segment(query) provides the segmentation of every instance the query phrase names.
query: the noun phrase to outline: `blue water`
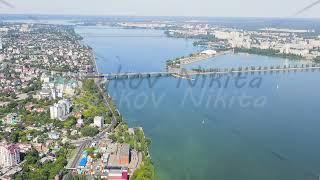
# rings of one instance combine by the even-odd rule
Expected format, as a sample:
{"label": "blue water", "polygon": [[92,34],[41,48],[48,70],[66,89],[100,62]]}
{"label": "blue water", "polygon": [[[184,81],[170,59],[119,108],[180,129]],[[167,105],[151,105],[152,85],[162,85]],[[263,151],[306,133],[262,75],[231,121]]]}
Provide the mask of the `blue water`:
{"label": "blue water", "polygon": [[[315,180],[320,172],[320,135],[319,108],[320,96],[318,92],[320,88],[319,72],[293,72],[244,74],[219,77],[199,76],[193,81],[178,79],[172,77],[144,79],[112,81],[109,85],[108,89],[123,115],[131,126],[142,126],[147,134],[152,140],[151,154],[160,179],[206,179],[229,180],[239,179],[244,180]],[[117,72],[120,65],[123,71],[160,71],[164,69],[165,61],[170,58],[186,55],[199,49],[192,47],[192,41],[181,39],[172,39],[164,37],[131,37],[127,35],[162,34],[162,31],[148,30],[131,30],[88,27],[80,27],[76,30],[84,35],[84,41],[93,48],[97,56],[97,62],[100,73]],[[234,67],[243,63],[236,60],[258,64],[262,62],[282,63],[301,63],[282,59],[240,54],[231,56],[224,56],[209,66],[220,64]],[[92,36],[96,32],[100,37]]]}
{"label": "blue water", "polygon": [[[182,56],[198,49],[192,46],[193,41],[191,40],[167,38],[162,31],[152,30],[130,29],[121,29],[105,27],[79,27],[76,31],[86,37],[85,40],[88,44],[92,46],[94,51],[96,54],[97,62],[99,65],[99,70],[102,72],[139,72],[164,71],[166,60],[173,58],[177,56]],[[93,36],[98,35],[99,37]]]}

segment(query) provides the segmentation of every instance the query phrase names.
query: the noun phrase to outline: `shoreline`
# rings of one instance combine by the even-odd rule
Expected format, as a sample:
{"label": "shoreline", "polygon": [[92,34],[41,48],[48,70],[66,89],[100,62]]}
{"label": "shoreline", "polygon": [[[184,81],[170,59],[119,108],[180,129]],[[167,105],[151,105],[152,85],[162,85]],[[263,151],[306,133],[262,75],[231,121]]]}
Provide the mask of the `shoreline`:
{"label": "shoreline", "polygon": [[[109,90],[103,91],[105,83],[105,82],[100,79],[95,78],[94,81],[99,90],[101,94],[105,104],[108,108],[112,115],[112,119],[111,123],[109,127],[103,131],[98,134],[104,134],[104,131],[111,133],[111,132],[116,131],[117,127],[122,125],[122,123],[128,123],[122,118],[118,121],[116,116],[115,113],[117,113],[120,118],[121,114],[115,104],[114,107],[116,112],[113,111],[113,109],[110,104],[110,103],[114,104],[114,103],[111,96],[108,91]],[[147,149],[147,153],[145,154],[142,152],[138,152],[141,154],[140,163],[134,171],[129,173],[131,177],[140,176],[136,174],[143,174],[145,170],[142,168],[146,167],[149,167],[154,170],[151,172],[153,176],[152,180],[154,179],[158,179],[156,170],[154,165],[152,161],[152,157],[150,153],[150,147],[148,144]],[[91,60],[93,64],[92,67],[95,73],[99,73],[97,63],[93,49],[89,45],[82,41],[82,43],[83,43],[89,47],[92,55]],[[144,132],[143,127],[130,127],[134,129],[136,128],[141,130],[143,134],[144,140],[146,140],[150,138],[146,137]],[[133,150],[138,150],[134,148],[133,148]],[[109,104],[109,100],[111,101]]]}
{"label": "shoreline", "polygon": [[200,54],[194,57],[194,56],[178,59],[180,60],[178,60],[180,63],[180,65],[185,65],[190,64],[201,61],[207,60],[211,58],[216,57],[216,55],[200,55]]}
{"label": "shoreline", "polygon": [[315,61],[312,59],[308,59],[304,57],[299,55],[291,54],[281,53],[275,50],[270,49],[264,50],[265,49],[252,48],[248,49],[244,48],[235,48],[234,50],[234,54],[242,53],[254,55],[264,56],[268,57],[272,57],[281,58],[293,61]]}
{"label": "shoreline", "polygon": [[197,53],[193,53],[191,54],[187,57],[181,56],[183,57],[178,57],[172,60],[167,60],[166,65],[168,67],[178,67],[182,65],[186,65],[194,63],[201,61],[209,60],[209,59],[217,57],[223,55],[231,53],[231,51],[229,50],[222,51],[216,52],[214,50],[206,50],[209,51],[213,51],[215,52],[207,52],[205,51]]}

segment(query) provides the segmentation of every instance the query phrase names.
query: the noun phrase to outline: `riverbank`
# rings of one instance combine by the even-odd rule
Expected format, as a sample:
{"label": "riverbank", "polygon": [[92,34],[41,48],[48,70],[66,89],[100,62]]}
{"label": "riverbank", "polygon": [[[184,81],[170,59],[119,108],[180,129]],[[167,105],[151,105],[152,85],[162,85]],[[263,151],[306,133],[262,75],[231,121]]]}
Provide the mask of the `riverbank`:
{"label": "riverbank", "polygon": [[[151,144],[151,140],[145,136],[144,132],[142,128],[129,128],[127,124],[121,115],[119,110],[116,107],[109,93],[104,91],[106,85],[102,80],[95,79],[95,83],[98,88],[106,106],[108,107],[110,113],[109,115],[112,119],[111,124],[108,129],[108,132],[110,132],[109,138],[114,142],[122,144],[124,143],[129,144],[131,149],[138,152],[134,159],[137,160],[137,164],[132,168],[134,172],[128,172],[131,176],[130,180],[131,179],[135,180],[133,179],[139,180],[145,178],[152,180],[158,180],[156,173],[155,167],[153,165],[149,151],[149,148]],[[94,66],[93,68],[96,73],[100,72],[99,71],[97,65],[96,59],[92,51],[92,57],[91,62],[92,60]]]}
{"label": "riverbank", "polygon": [[252,48],[248,49],[244,48],[235,48],[234,51],[234,53],[246,53],[250,54],[266,56],[271,57],[277,57],[286,59],[295,60],[306,60],[303,56],[299,55],[292,54],[288,54],[280,53],[281,52],[276,50],[270,49],[264,49]]}

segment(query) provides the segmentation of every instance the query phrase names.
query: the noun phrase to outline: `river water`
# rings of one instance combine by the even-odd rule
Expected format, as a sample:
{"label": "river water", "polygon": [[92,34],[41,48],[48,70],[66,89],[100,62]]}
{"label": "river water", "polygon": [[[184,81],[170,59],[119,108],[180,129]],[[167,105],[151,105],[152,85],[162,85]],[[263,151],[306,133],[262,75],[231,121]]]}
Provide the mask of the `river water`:
{"label": "river water", "polygon": [[[164,180],[206,179],[229,180],[239,179],[244,180],[316,180],[320,170],[320,115],[319,106],[320,98],[319,91],[320,87],[319,72],[306,71],[302,72],[258,73],[253,74],[227,75],[220,77],[202,76],[196,77],[192,80],[169,77],[112,81],[107,88],[130,126],[142,126],[147,136],[152,139],[151,153],[159,178]],[[192,46],[192,40],[174,39],[163,36],[163,32],[155,30],[121,29],[105,27],[76,27],[77,32],[84,36],[84,41],[92,47],[96,55],[98,68],[100,73],[119,72],[142,72],[163,71],[167,59],[190,54],[201,49]],[[247,65],[255,65],[298,64],[302,62],[261,56],[241,54],[221,56],[189,66],[216,67],[235,67]]]}

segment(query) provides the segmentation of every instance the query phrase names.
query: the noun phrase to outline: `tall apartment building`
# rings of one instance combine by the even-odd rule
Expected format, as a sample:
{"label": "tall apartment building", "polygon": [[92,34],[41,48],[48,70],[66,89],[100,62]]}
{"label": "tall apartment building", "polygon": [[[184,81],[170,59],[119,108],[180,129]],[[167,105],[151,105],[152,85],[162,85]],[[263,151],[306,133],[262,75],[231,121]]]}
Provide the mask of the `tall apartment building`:
{"label": "tall apartment building", "polygon": [[2,43],[2,39],[0,37],[0,50],[4,49],[3,48]]}
{"label": "tall apartment building", "polygon": [[57,119],[62,120],[66,119],[66,118],[69,114],[70,113],[71,103],[70,104],[69,100],[65,99],[63,100],[61,100],[57,103],[50,107],[50,118],[53,119]]}
{"label": "tall apartment building", "polygon": [[102,128],[104,124],[104,118],[100,116],[96,116],[95,118],[94,116],[94,122],[93,123],[95,127]]}
{"label": "tall apartment building", "polygon": [[0,166],[3,167],[11,167],[17,165],[19,162],[20,164],[20,151],[19,147],[15,144],[8,144],[5,142],[1,142],[0,145]]}

